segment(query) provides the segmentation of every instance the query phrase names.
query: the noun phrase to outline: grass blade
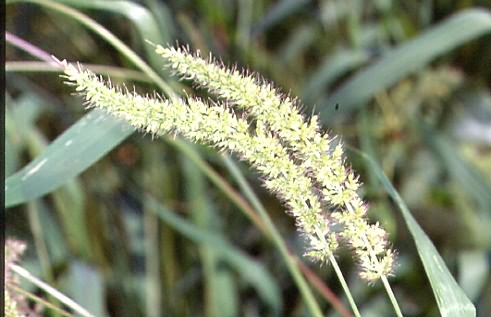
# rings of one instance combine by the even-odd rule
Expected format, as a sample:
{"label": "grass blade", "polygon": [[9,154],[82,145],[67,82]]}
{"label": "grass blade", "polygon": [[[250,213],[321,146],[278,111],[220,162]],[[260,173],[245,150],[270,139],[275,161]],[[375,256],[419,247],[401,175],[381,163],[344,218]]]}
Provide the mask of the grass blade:
{"label": "grass blade", "polygon": [[[481,9],[469,9],[453,16],[435,26],[416,38],[399,46],[362,71],[335,91],[333,95],[321,104],[326,105],[339,103],[344,111],[348,111],[360,106],[371,98],[375,93],[392,85],[405,76],[422,68],[435,58],[451,50],[456,47],[477,37],[491,32],[491,12]],[[323,106],[321,115],[326,120],[332,116],[332,107]]]}
{"label": "grass blade", "polygon": [[61,302],[75,311],[82,316],[87,317],[94,317],[94,315],[89,312],[84,308],[70,298],[60,292],[51,286],[42,281],[33,275],[28,271],[22,267],[15,264],[10,264],[9,268],[18,275],[32,283]]}
{"label": "grass blade", "polygon": [[335,80],[347,72],[358,67],[369,60],[369,56],[366,52],[343,49],[331,56],[328,56],[314,73],[310,77],[303,88],[302,97],[303,102],[308,105],[312,105],[319,99],[324,99],[327,97],[320,98],[325,90],[330,87]]}
{"label": "grass blade", "polygon": [[395,202],[399,208],[411,234],[415,242],[417,250],[431,285],[442,317],[476,317],[476,310],[474,306],[454,279],[432,242],[413,217],[408,208],[398,193],[384,173],[375,161],[365,154],[360,152],[356,151],[368,164],[369,168],[374,172],[391,197]]}
{"label": "grass blade", "polygon": [[106,41],[130,61],[139,69],[155,82],[167,96],[174,96],[175,94],[172,88],[140,57],[129,47],[112,33],[101,25],[81,12],[64,5],[60,3],[48,0],[7,0],[6,4],[15,3],[34,3],[62,14],[69,18],[77,21],[95,33],[101,38]]}
{"label": "grass blade", "polygon": [[93,110],[82,118],[68,129],[47,147],[45,152],[32,161],[21,170],[6,179],[5,184],[5,207],[11,207],[42,196],[54,190],[89,167],[130,135],[135,130],[122,122],[99,110]]}

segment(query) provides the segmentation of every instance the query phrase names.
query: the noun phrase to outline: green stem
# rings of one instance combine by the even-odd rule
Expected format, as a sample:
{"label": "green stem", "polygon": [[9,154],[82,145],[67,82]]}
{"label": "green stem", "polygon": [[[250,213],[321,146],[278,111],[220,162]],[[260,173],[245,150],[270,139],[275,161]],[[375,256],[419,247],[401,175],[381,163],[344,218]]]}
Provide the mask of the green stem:
{"label": "green stem", "polygon": [[323,314],[309,286],[302,275],[296,264],[294,259],[290,255],[286,245],[265,209],[257,198],[248,184],[233,162],[229,157],[224,156],[224,160],[231,173],[237,181],[239,186],[244,192],[244,193],[249,199],[263,221],[271,235],[272,240],[280,252],[286,263],[288,268],[304,299],[306,304],[313,316],[318,317],[322,317]]}
{"label": "green stem", "polygon": [[396,313],[397,317],[403,317],[401,310],[390,285],[386,277],[384,275],[381,279],[387,292],[394,309]]}
{"label": "green stem", "polygon": [[13,284],[6,283],[5,287],[16,293],[26,297],[36,303],[39,303],[40,305],[52,310],[63,316],[70,317],[76,317],[76,316],[58,307],[46,300],[27,291]]}
{"label": "green stem", "polygon": [[334,256],[330,255],[329,259],[334,270],[341,284],[347,298],[354,313],[356,317],[361,317],[361,315],[355,302],[349,288],[337,262]]}
{"label": "green stem", "polygon": [[[82,67],[90,70],[95,73],[113,78],[121,78],[130,81],[135,81],[147,83],[153,82],[148,77],[148,76],[139,71],[131,70],[126,68],[102,65],[90,64],[82,64]],[[8,72],[33,73],[37,72],[44,73],[54,72],[55,73],[63,73],[64,70],[58,67],[53,66],[46,62],[30,61],[10,61],[5,63],[5,71]]]}

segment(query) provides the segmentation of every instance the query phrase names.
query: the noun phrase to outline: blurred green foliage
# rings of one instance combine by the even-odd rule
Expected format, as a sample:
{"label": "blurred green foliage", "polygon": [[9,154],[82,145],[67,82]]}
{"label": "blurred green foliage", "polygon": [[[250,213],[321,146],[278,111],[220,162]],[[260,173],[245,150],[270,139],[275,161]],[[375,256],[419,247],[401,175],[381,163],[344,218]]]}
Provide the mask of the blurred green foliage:
{"label": "blurred green foliage", "polygon": [[[145,42],[188,44],[191,49],[220,56],[224,63],[257,72],[284,91],[301,98],[305,113],[321,112],[327,129],[341,136],[345,143],[373,157],[383,169],[415,217],[445,259],[447,265],[483,317],[491,310],[491,52],[490,1],[292,0],[97,1],[67,0],[57,1],[86,14],[112,32],[142,58],[178,92],[183,88],[161,66],[162,62]],[[28,190],[44,190],[50,194],[34,200],[23,187],[18,192],[30,202],[10,207],[6,213],[7,235],[28,241],[25,266],[76,300],[97,316],[304,316],[308,313],[282,259],[256,222],[250,220],[205,169],[212,167],[217,178],[241,194],[220,154],[200,145],[192,146],[206,168],[200,168],[171,138],[155,140],[123,128],[121,124],[93,113],[91,122],[79,99],[71,93],[49,64],[33,64],[37,59],[7,42],[6,123],[6,178],[30,162],[64,132],[54,168],[58,178],[41,179]],[[111,81],[148,94],[159,89],[132,59],[67,15],[33,3],[7,1],[6,30],[56,57],[100,66],[101,73],[111,74]],[[355,154],[350,159],[365,184],[364,195],[371,206],[370,216],[390,230],[390,238],[400,255],[392,284],[406,316],[436,316],[439,312],[409,232],[389,195],[378,183],[375,171]],[[363,316],[391,316],[391,311],[380,284],[368,287],[359,279],[348,253],[338,257]],[[295,255],[303,254],[303,241],[281,205],[261,187],[255,173],[240,163],[241,169]],[[328,268],[306,263],[335,294],[342,294],[339,283]],[[466,8],[482,8],[467,20],[437,29]],[[84,147],[64,150],[60,147],[82,135]],[[93,130],[76,130],[74,123],[85,115]],[[335,317],[332,305],[317,292],[322,309]],[[66,184],[55,190],[42,187],[58,181]]]}

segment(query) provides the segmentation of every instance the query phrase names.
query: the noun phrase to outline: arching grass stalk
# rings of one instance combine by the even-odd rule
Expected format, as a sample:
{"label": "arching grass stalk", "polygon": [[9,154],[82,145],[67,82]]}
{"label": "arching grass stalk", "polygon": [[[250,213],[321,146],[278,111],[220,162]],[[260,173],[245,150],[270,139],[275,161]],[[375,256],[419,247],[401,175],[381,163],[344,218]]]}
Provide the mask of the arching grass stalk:
{"label": "arching grass stalk", "polygon": [[42,6],[66,16],[71,19],[80,23],[95,33],[118,51],[124,56],[153,81],[169,98],[175,94],[167,82],[162,79],[147,63],[122,41],[100,24],[88,16],[77,10],[58,2],[49,0],[7,0],[6,4],[15,3],[30,3]]}
{"label": "arching grass stalk", "polygon": [[[316,213],[306,204],[302,201],[300,197],[309,197],[314,204],[316,199],[310,191],[310,180],[298,171],[279,142],[265,131],[264,126],[259,123],[254,134],[249,133],[249,123],[244,119],[239,118],[228,108],[217,105],[209,106],[199,99],[190,99],[184,100],[176,98],[169,100],[153,99],[122,91],[107,85],[97,75],[64,62],[68,83],[76,85],[76,90],[84,95],[88,106],[99,107],[104,109],[116,116],[126,120],[136,127],[154,135],[164,135],[176,133],[196,142],[206,143],[237,154],[257,168],[266,178],[267,186],[283,197],[300,223],[323,223],[320,213]],[[319,317],[323,316],[313,296],[305,296],[307,305],[313,316]],[[296,278],[299,283],[302,292],[311,292],[302,279]],[[287,252],[285,246],[282,252]],[[281,186],[285,184],[290,186]]]}
{"label": "arching grass stalk", "polygon": [[353,311],[356,317],[361,317],[361,315],[355,302],[348,285],[347,284],[343,274],[334,256],[332,254],[329,259],[330,262],[340,282],[344,292]]}
{"label": "arching grass stalk", "polygon": [[[222,99],[226,102],[209,104],[199,99],[193,98],[181,99],[174,97],[164,100],[157,96],[152,98],[114,88],[92,73],[64,62],[66,78],[84,96],[89,107],[99,107],[127,121],[137,128],[153,135],[178,134],[195,142],[209,144],[223,150],[234,153],[257,169],[263,177],[265,187],[282,200],[296,220],[298,229],[303,233],[308,244],[307,255],[323,263],[332,263],[356,315],[360,316],[334,255],[338,245],[338,239],[349,243],[357,256],[360,267],[360,276],[371,284],[382,277],[385,282],[393,267],[393,252],[388,246],[385,231],[376,224],[369,224],[365,217],[367,208],[357,193],[359,184],[352,171],[345,167],[341,143],[332,145],[333,139],[321,131],[315,115],[307,122],[297,109],[297,103],[288,97],[280,97],[272,86],[256,78],[223,68],[180,49],[157,46],[155,50],[169,61],[169,66],[183,77],[191,79]],[[384,283],[392,302],[394,298],[388,283]],[[237,105],[241,110],[243,115],[237,116],[233,109]],[[341,231],[332,231],[334,225],[341,225]],[[319,312],[312,305],[311,310],[316,316]]]}
{"label": "arching grass stalk", "polygon": [[[391,273],[394,262],[394,255],[388,244],[385,231],[377,224],[369,224],[365,218],[367,207],[357,193],[360,185],[354,173],[345,167],[342,143],[333,144],[333,139],[321,131],[317,116],[313,116],[308,123],[298,110],[298,102],[287,96],[282,96],[269,84],[256,75],[252,75],[236,70],[229,70],[213,60],[211,56],[205,61],[198,54],[194,56],[185,49],[171,47],[167,48],[157,45],[154,50],[168,61],[168,67],[184,78],[192,81],[256,119],[267,123],[267,129],[280,138],[291,156],[301,163],[297,164],[304,174],[311,178],[314,188],[327,209],[335,209],[331,217],[344,226],[340,236],[351,245],[359,260],[361,277],[370,284],[381,278],[398,316],[400,312],[387,278]],[[333,255],[322,253],[322,244],[317,247],[315,240],[310,244],[315,246],[308,255],[323,262],[329,261],[338,268],[336,272],[351,303],[354,303]],[[353,309],[357,315],[356,306],[352,304]],[[317,235],[321,240],[323,235]]]}
{"label": "arching grass stalk", "polygon": [[[285,244],[282,240],[280,234],[273,224],[264,207],[252,191],[252,190],[246,181],[232,161],[228,156],[224,156],[224,160],[226,165],[238,183],[239,186],[259,214],[262,219],[268,225],[268,232],[271,232],[272,238],[274,242],[287,261],[287,265],[293,273],[294,278],[297,279],[298,269],[290,260],[291,256],[289,255]],[[358,309],[344,277],[334,256],[331,255],[330,260],[337,276],[340,281],[349,303],[356,317],[361,317]],[[302,287],[303,287],[303,280],[296,283]],[[343,310],[338,308],[338,312],[343,313]],[[309,296],[312,294],[308,291]],[[346,312],[351,315],[347,310]],[[332,301],[331,303],[335,305]]]}

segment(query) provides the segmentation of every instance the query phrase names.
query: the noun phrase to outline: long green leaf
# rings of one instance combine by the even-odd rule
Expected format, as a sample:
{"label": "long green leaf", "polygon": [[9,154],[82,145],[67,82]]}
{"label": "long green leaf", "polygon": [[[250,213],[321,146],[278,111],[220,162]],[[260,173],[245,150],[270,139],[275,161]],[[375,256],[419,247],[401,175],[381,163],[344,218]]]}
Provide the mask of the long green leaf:
{"label": "long green leaf", "polygon": [[[87,115],[58,138],[50,145],[45,154],[37,158],[20,171],[6,180],[5,193],[5,206],[10,207],[42,196],[55,189],[71,178],[76,176],[94,163],[132,133],[132,129],[111,117],[100,112],[92,112]],[[66,15],[76,20],[98,34],[102,38],[107,41],[130,60],[156,83],[169,95],[174,94],[168,85],[138,56],[132,50],[105,28],[80,12],[56,2],[45,0],[10,0],[6,3],[25,2],[38,4]],[[68,142],[71,148],[64,145]]]}
{"label": "long green leaf", "polygon": [[324,91],[338,78],[347,72],[365,63],[369,60],[369,54],[362,51],[358,51],[342,49],[331,56],[327,57],[319,68],[314,72],[306,82],[303,88],[302,97],[303,102],[308,105],[314,104],[317,100],[326,98],[319,98],[320,96],[324,96]]}
{"label": "long green leaf", "polygon": [[48,146],[45,152],[31,162],[21,170],[6,179],[5,184],[5,207],[11,207],[42,196],[54,190],[89,167],[130,135],[135,130],[126,124],[99,110],[93,110],[74,124]]}
{"label": "long green leaf", "polygon": [[368,164],[370,169],[375,173],[387,191],[390,196],[395,202],[399,208],[414,240],[420,257],[431,285],[442,317],[476,317],[476,310],[474,306],[454,279],[432,242],[413,217],[408,208],[394,187],[376,162],[367,155],[361,152],[357,152]]}
{"label": "long green leaf", "polygon": [[332,105],[337,103],[341,105],[340,111],[348,111],[360,106],[381,90],[387,88],[405,76],[422,68],[438,56],[450,51],[454,48],[475,38],[491,32],[491,12],[481,9],[468,9],[449,18],[425,32],[416,38],[399,46],[360,72],[334,92],[332,96],[322,103],[323,107],[321,111],[322,118],[328,120],[333,114],[333,108],[325,105]]}

